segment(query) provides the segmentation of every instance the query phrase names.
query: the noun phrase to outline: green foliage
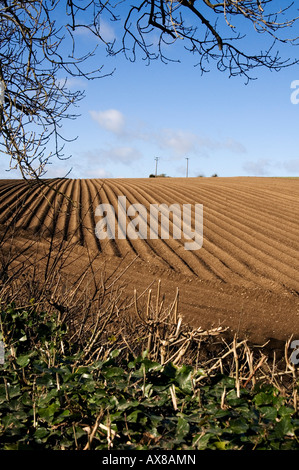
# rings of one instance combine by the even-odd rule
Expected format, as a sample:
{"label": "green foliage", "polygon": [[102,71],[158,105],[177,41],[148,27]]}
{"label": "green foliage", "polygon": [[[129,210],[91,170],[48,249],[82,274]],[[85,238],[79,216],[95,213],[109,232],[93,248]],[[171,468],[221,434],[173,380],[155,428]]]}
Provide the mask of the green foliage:
{"label": "green foliage", "polygon": [[110,449],[188,449],[209,450],[298,449],[299,425],[298,416],[286,397],[281,395],[273,385],[259,383],[253,391],[242,387],[237,393],[234,378],[219,374],[202,382],[196,380],[203,376],[203,371],[185,365],[163,364],[150,360],[146,352],[137,357],[125,356],[118,349],[107,355],[88,362],[76,344],[71,344],[68,339],[66,326],[53,316],[35,311],[33,307],[21,309],[11,305],[1,311],[1,322],[2,338],[5,344],[5,363],[0,366],[0,449],[71,450],[88,448],[97,450]]}

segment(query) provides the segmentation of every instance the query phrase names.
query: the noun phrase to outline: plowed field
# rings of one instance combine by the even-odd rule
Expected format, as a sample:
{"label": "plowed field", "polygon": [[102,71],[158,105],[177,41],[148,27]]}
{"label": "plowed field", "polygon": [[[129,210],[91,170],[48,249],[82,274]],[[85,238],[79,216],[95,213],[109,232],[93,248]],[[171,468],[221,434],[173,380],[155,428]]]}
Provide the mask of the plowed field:
{"label": "plowed field", "polygon": [[[101,179],[77,180],[68,179],[44,180],[46,185],[41,187],[35,183],[31,185],[21,180],[0,180],[0,222],[2,229],[9,226],[15,230],[14,240],[30,239],[53,236],[58,239],[73,240],[78,247],[76,260],[71,269],[83,269],[91,254],[99,254],[98,263],[105,261],[105,267],[112,270],[124,259],[127,265],[134,261],[124,275],[132,292],[135,287],[141,293],[153,282],[161,279],[166,297],[172,300],[178,286],[180,291],[180,311],[191,324],[207,328],[218,326],[229,327],[231,331],[248,337],[255,342],[262,342],[269,338],[284,340],[292,335],[299,340],[299,179],[271,178],[151,178],[147,179]],[[139,203],[149,210],[150,204],[203,204],[203,246],[199,250],[189,251],[184,248],[184,239],[121,239],[99,240],[95,235],[95,228],[99,218],[94,214],[99,203],[107,203],[113,206],[118,218],[118,196],[126,196],[127,205]]]}

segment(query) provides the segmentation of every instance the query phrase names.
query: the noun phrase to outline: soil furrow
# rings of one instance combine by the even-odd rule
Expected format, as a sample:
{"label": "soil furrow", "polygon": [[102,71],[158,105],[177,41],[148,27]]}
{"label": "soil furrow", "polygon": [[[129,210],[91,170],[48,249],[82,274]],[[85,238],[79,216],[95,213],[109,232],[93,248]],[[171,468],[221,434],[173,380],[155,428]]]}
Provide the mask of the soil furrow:
{"label": "soil furrow", "polygon": [[[162,258],[170,269],[181,272],[187,275],[195,273],[191,265],[186,262],[179,254],[183,247],[181,240],[175,240],[171,238],[167,239],[163,239],[153,240],[148,237],[147,239],[138,239],[130,242],[136,246],[136,249],[143,259],[149,260],[154,254],[158,259]],[[127,199],[128,205],[141,204],[145,207],[149,214],[149,200],[144,196],[140,190],[137,193],[131,186],[129,191],[120,184],[116,183],[115,185],[119,190],[119,195],[124,195]],[[147,233],[149,236],[149,230],[150,228],[148,224],[149,220],[148,216],[144,222],[147,227]],[[127,218],[128,222],[130,222],[131,218]]]}
{"label": "soil furrow", "polygon": [[[207,211],[205,212],[204,223],[205,240],[204,245],[208,246],[208,240],[212,242],[211,247],[226,247],[228,253],[235,257],[239,254],[239,261],[245,266],[248,276],[252,278],[252,273],[254,273],[253,265],[259,265],[259,269],[255,278],[255,282],[260,282],[260,275],[261,273],[266,277],[265,273],[270,266],[272,277],[276,280],[281,279],[279,284],[283,285],[285,281],[280,276],[291,276],[291,282],[292,288],[297,289],[298,281],[293,282],[293,277],[298,278],[298,272],[295,267],[290,269],[289,265],[295,258],[285,255],[282,245],[279,249],[272,246],[270,237],[268,239],[269,243],[265,242],[261,243],[257,231],[255,236],[244,231],[243,225],[242,230],[236,227],[236,223],[227,216],[222,215],[219,211],[210,209],[207,216]],[[173,191],[167,191],[167,198]],[[260,260],[265,264],[264,269]],[[281,261],[278,257],[286,259]],[[237,273],[241,271],[236,269]],[[263,284],[266,281],[262,279]],[[215,216],[211,215],[213,212]],[[299,260],[297,259],[297,265]]]}

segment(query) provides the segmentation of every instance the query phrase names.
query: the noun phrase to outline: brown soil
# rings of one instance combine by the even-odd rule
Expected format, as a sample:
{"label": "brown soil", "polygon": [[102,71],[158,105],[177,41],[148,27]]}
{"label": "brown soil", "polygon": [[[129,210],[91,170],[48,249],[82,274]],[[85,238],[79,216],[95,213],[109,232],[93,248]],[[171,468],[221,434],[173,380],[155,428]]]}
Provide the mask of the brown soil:
{"label": "brown soil", "polygon": [[[122,281],[128,281],[127,295],[131,295],[135,287],[140,294],[160,279],[167,300],[172,301],[178,286],[180,294],[179,308],[186,320],[196,326],[207,328],[222,326],[259,344],[270,338],[284,341],[292,336],[297,340],[299,335],[299,179],[275,178],[187,178],[111,179],[72,180],[68,179],[45,180],[50,186],[29,185],[21,180],[0,180],[0,223],[3,231],[5,227],[14,228],[14,246],[22,245],[26,240],[42,240],[51,235],[56,239],[72,240],[75,244],[70,263],[70,274],[83,270],[91,256],[99,255],[95,263],[110,273],[120,265],[129,267],[122,277]],[[98,240],[95,235],[95,226],[100,219],[95,214],[95,209],[99,203],[111,203],[118,217],[117,196],[127,196],[127,205],[141,202],[149,211],[149,204],[204,204],[204,239],[202,249],[195,251],[184,250],[184,240],[167,239],[109,240]]]}

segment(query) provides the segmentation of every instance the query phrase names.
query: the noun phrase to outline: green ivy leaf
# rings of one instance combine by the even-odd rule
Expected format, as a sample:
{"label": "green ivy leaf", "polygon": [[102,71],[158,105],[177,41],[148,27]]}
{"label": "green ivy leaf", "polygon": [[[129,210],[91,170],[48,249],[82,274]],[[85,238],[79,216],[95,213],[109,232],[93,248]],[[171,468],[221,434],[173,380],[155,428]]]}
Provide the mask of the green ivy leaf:
{"label": "green ivy leaf", "polygon": [[7,401],[7,399],[5,385],[2,385],[1,383],[0,388],[0,404],[5,403],[3,402]]}
{"label": "green ivy leaf", "polygon": [[278,414],[282,417],[286,416],[290,416],[294,414],[294,409],[283,405],[283,406],[280,407],[278,411]]}
{"label": "green ivy leaf", "polygon": [[124,375],[124,371],[122,368],[116,367],[107,367],[104,371],[103,369],[103,374],[104,374],[106,378],[119,377],[123,376]]}
{"label": "green ivy leaf", "polygon": [[170,378],[175,378],[177,371],[177,369],[172,363],[168,363],[163,369],[163,375],[165,375]]}
{"label": "green ivy leaf", "polygon": [[8,384],[8,394],[10,399],[14,398],[21,395],[21,390],[19,385],[12,385]]}
{"label": "green ivy leaf", "polygon": [[190,427],[190,426],[187,420],[182,417],[179,417],[178,420],[177,424],[176,433],[178,439],[182,439],[189,433]]}
{"label": "green ivy leaf", "polygon": [[116,350],[118,349],[114,350],[110,353],[110,357],[113,359],[119,356],[120,352],[120,350]]}
{"label": "green ivy leaf", "polygon": [[274,397],[273,394],[263,392],[259,392],[254,398],[254,401],[257,406],[259,406],[273,404]]}
{"label": "green ivy leaf", "polygon": [[219,441],[214,443],[215,447],[219,450],[226,450],[226,448],[229,443],[229,441]]}
{"label": "green ivy leaf", "polygon": [[35,432],[34,435],[35,439],[42,439],[49,435],[50,433],[48,429],[41,427],[42,428],[38,428]]}
{"label": "green ivy leaf", "polygon": [[265,407],[261,407],[260,410],[263,415],[264,418],[270,421],[275,421],[277,417],[277,410],[272,406],[273,407],[267,406],[263,406]]}
{"label": "green ivy leaf", "polygon": [[46,420],[50,420],[51,421],[55,413],[56,412],[57,412],[60,407],[60,405],[59,404],[54,402],[52,404],[45,408],[40,408],[38,411],[39,416],[44,419]]}
{"label": "green ivy leaf", "polygon": [[36,385],[47,386],[49,386],[48,387],[53,385],[53,379],[52,374],[48,373],[45,373],[36,378]]}
{"label": "green ivy leaf", "polygon": [[135,407],[139,406],[139,402],[136,400],[127,400],[123,399],[119,401],[118,409],[122,411],[126,410],[126,409]]}
{"label": "green ivy leaf", "polygon": [[188,394],[192,394],[193,392],[192,379],[192,374],[193,370],[192,367],[183,365],[177,372],[176,377],[176,381],[178,385],[181,390]]}
{"label": "green ivy leaf", "polygon": [[138,420],[138,416],[140,412],[139,410],[135,410],[127,416],[127,421],[132,423],[136,423]]}
{"label": "green ivy leaf", "polygon": [[275,434],[278,438],[282,439],[286,436],[294,436],[294,430],[293,425],[289,416],[285,416],[276,424],[275,429]]}
{"label": "green ivy leaf", "polygon": [[230,421],[229,424],[229,428],[231,432],[235,434],[239,434],[246,433],[247,429],[248,431],[249,426],[245,419],[243,418],[237,418],[235,419]]}
{"label": "green ivy leaf", "polygon": [[199,450],[203,450],[207,449],[211,435],[207,433],[203,435],[201,434],[195,436],[192,443],[192,447],[195,447]]}
{"label": "green ivy leaf", "polygon": [[30,356],[28,355],[22,355],[18,357],[16,361],[19,366],[23,368],[27,366],[30,362]]}

